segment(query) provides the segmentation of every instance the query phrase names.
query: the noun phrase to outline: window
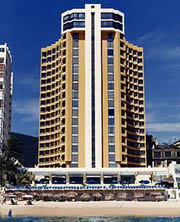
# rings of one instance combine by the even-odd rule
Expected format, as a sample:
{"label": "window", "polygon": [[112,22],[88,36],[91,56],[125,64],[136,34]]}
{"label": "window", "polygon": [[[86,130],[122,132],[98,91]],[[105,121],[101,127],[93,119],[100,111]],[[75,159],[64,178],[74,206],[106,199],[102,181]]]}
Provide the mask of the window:
{"label": "window", "polygon": [[108,41],[107,46],[109,48],[113,48],[113,41]]}
{"label": "window", "polygon": [[108,64],[113,64],[113,57],[108,57]]}
{"label": "window", "polygon": [[109,152],[115,152],[115,145],[109,145]]}
{"label": "window", "polygon": [[72,86],[73,91],[74,90],[78,90],[78,83],[73,83]]}
{"label": "window", "polygon": [[4,58],[0,58],[0,64],[4,63]]}
{"label": "window", "polygon": [[112,74],[108,74],[108,81],[114,81],[114,75]]}
{"label": "window", "polygon": [[109,108],[112,107],[114,107],[114,101],[113,100],[109,100],[108,103]]}
{"label": "window", "polygon": [[78,109],[72,109],[72,116],[78,116]]}
{"label": "window", "polygon": [[73,49],[73,56],[78,56],[78,49]]}
{"label": "window", "polygon": [[72,134],[78,134],[78,127],[72,127]]}
{"label": "window", "polygon": [[78,107],[78,100],[73,100],[72,103],[72,107]]}
{"label": "window", "polygon": [[73,64],[78,64],[78,58],[77,57],[73,57]]}
{"label": "window", "polygon": [[108,56],[113,56],[113,49],[108,49]]}
{"label": "window", "polygon": [[110,13],[101,13],[101,19],[112,19],[117,21],[122,22],[122,16],[118,14]]}
{"label": "window", "polygon": [[114,134],[114,126],[112,127],[111,125],[108,129],[108,133],[110,134]]}
{"label": "window", "polygon": [[72,152],[78,152],[78,145],[72,145]]}
{"label": "window", "polygon": [[177,157],[180,157],[180,152],[177,152]]}
{"label": "window", "polygon": [[72,98],[74,99],[78,99],[78,92],[77,91],[73,91],[72,94]]}
{"label": "window", "polygon": [[108,140],[109,138],[109,143],[114,143],[115,141],[115,137],[113,136],[109,136]]}
{"label": "window", "polygon": [[114,84],[112,83],[108,83],[108,88],[109,90],[113,90],[114,88]]}
{"label": "window", "polygon": [[115,161],[115,155],[113,154],[109,154],[109,161]]}
{"label": "window", "polygon": [[165,157],[171,157],[171,153],[172,152],[169,151],[165,152]]}
{"label": "window", "polygon": [[138,63],[142,63],[142,59],[138,59]]}
{"label": "window", "polygon": [[108,65],[108,73],[113,73],[114,69],[114,66],[112,65]]}
{"label": "window", "polygon": [[73,81],[78,81],[78,75],[73,75],[72,77]]}
{"label": "window", "polygon": [[108,112],[108,116],[114,116],[114,109],[109,109]]}
{"label": "window", "polygon": [[78,125],[78,118],[72,118],[72,125]]}
{"label": "window", "polygon": [[108,91],[108,98],[114,98],[114,91]]}
{"label": "window", "polygon": [[161,152],[154,152],[154,157],[161,157]]}
{"label": "window", "polygon": [[78,162],[78,154],[74,154],[73,152],[72,157],[72,162]]}
{"label": "window", "polygon": [[114,125],[114,118],[108,118],[108,124],[110,125]]}
{"label": "window", "polygon": [[78,143],[78,136],[72,136],[72,143]]}
{"label": "window", "polygon": [[80,68],[76,65],[73,65],[72,70],[73,73],[78,73],[79,69]]}
{"label": "window", "polygon": [[112,27],[116,29],[122,30],[122,24],[118,23],[119,22],[109,21],[101,21],[101,27]]}

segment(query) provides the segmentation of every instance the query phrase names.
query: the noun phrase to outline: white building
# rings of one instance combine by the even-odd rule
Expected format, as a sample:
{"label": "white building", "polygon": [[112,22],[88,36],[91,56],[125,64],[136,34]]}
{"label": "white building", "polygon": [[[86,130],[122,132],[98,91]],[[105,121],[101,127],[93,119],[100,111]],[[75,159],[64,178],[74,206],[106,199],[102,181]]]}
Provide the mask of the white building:
{"label": "white building", "polygon": [[0,153],[2,153],[1,148],[3,143],[5,143],[6,144],[8,139],[9,139],[11,127],[11,113],[12,93],[12,88],[13,78],[13,74],[11,70],[12,62],[12,57],[9,49],[7,45],[7,43],[3,44],[5,45],[0,45],[0,147]]}

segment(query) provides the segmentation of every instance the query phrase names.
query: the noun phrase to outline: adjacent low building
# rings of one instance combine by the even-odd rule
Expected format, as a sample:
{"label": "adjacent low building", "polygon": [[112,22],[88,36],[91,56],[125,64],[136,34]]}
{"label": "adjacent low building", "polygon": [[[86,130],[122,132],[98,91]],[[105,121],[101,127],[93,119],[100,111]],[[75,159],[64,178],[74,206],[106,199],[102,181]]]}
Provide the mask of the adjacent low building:
{"label": "adjacent low building", "polygon": [[178,164],[180,164],[180,147],[173,144],[169,145],[158,145],[153,149],[152,150],[152,166],[156,166],[154,167],[161,166],[167,166],[174,161]]}

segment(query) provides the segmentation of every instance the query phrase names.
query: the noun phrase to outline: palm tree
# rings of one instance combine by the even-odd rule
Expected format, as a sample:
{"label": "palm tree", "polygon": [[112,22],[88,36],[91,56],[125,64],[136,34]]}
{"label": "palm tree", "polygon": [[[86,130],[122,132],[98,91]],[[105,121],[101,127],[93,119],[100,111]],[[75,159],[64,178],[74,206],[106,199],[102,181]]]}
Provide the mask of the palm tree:
{"label": "palm tree", "polygon": [[23,156],[23,151],[21,142],[15,137],[11,137],[7,142],[7,143],[8,144],[3,146],[3,150],[2,150],[5,157],[6,157],[7,161],[14,159],[15,160],[19,160],[17,161],[22,162]]}
{"label": "palm tree", "polygon": [[20,163],[22,160],[22,145],[19,140],[18,141],[15,137],[11,137],[8,141],[7,144],[4,144],[2,150],[2,154],[0,157],[0,184],[4,186],[6,182],[7,179],[10,179],[11,176],[15,176],[18,172],[18,167],[22,166],[20,164]]}
{"label": "palm tree", "polygon": [[17,185],[29,185],[31,183],[32,177],[30,172],[26,172],[28,171],[26,169],[22,169],[21,172],[20,170],[16,176],[15,175],[16,179]]}

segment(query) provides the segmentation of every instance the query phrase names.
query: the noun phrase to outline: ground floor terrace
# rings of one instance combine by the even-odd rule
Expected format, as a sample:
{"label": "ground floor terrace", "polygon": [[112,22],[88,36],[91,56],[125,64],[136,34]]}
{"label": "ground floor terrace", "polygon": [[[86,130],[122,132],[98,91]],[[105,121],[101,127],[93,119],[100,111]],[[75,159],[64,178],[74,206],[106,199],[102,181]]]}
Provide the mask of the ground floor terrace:
{"label": "ground floor terrace", "polygon": [[73,185],[79,185],[87,187],[91,185],[104,185],[106,188],[106,185],[141,185],[146,184],[153,185],[157,182],[161,181],[169,176],[169,168],[159,168],[103,168],[99,169],[95,168],[90,169],[80,168],[68,168],[64,169],[60,168],[29,168],[28,171],[32,174],[33,180],[31,186],[38,186],[45,185],[49,186],[62,185],[66,186]]}
{"label": "ground floor terrace", "polygon": [[9,185],[6,189],[6,194],[18,195],[19,198],[24,195],[32,195],[34,198],[42,200],[65,201],[72,200],[76,201],[83,200],[148,200],[154,201],[172,199],[180,199],[180,165],[173,163],[168,167],[150,168],[152,167],[144,168],[104,168],[98,169],[68,168],[64,169],[60,168],[31,168],[27,169],[32,175],[33,179],[31,185],[25,186],[13,186]]}

